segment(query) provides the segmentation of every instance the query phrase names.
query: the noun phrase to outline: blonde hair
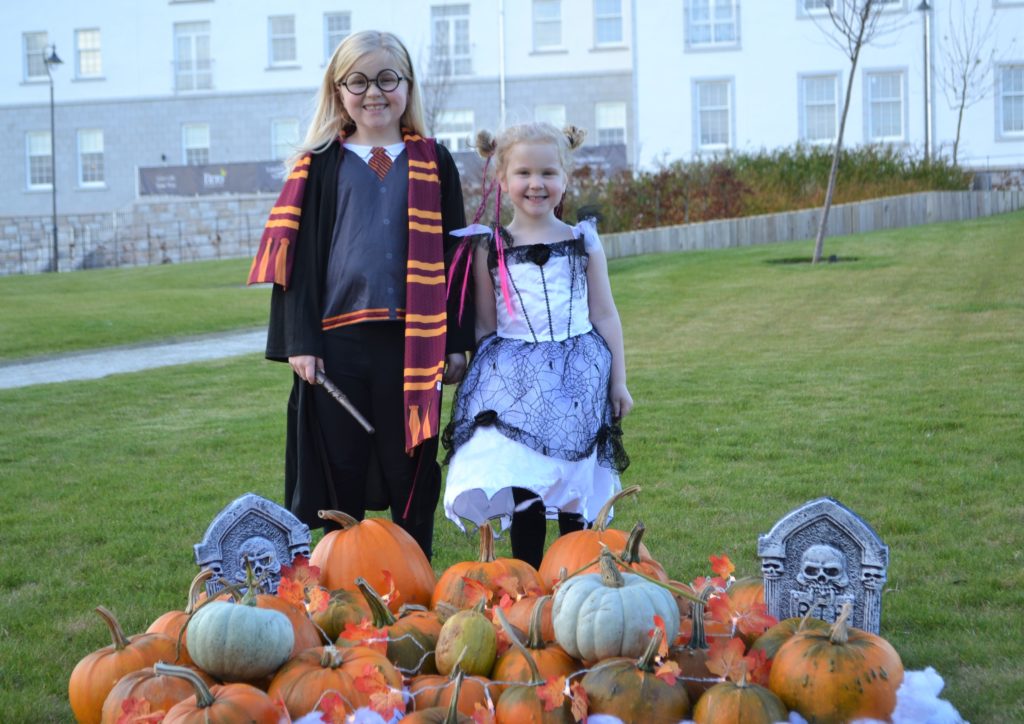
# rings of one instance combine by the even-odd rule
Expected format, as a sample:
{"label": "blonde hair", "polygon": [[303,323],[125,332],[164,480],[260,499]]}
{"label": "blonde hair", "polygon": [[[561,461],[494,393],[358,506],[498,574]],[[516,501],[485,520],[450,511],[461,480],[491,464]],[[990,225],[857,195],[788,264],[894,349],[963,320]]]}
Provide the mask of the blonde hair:
{"label": "blonde hair", "polygon": [[309,152],[317,153],[324,150],[344,130],[350,134],[355,124],[344,108],[337,85],[348,75],[359,60],[368,54],[380,50],[386,52],[395,63],[395,70],[408,81],[408,89],[406,108],[400,120],[402,127],[410,129],[417,133],[422,133],[424,128],[422,105],[418,86],[409,53],[403,43],[393,33],[377,31],[361,31],[346,37],[335,50],[329,62],[318,91],[314,115],[303,141],[286,163],[289,170],[300,157]]}
{"label": "blonde hair", "polygon": [[582,144],[585,137],[585,131],[575,126],[569,125],[560,130],[551,124],[544,122],[533,122],[510,126],[495,137],[487,131],[480,131],[477,136],[477,152],[485,158],[494,157],[495,161],[493,172],[496,178],[501,178],[507,167],[509,154],[514,146],[520,143],[551,143],[557,147],[561,167],[568,178],[573,169],[572,152]]}

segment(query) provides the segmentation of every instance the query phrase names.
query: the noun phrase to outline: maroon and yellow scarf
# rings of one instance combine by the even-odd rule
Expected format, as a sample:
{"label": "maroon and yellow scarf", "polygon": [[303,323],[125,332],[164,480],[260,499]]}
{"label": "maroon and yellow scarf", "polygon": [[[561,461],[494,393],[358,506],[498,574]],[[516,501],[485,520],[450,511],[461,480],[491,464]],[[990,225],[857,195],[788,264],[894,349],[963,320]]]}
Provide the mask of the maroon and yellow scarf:
{"label": "maroon and yellow scarf", "polygon": [[[409,236],[406,282],[404,385],[404,404],[406,424],[406,451],[410,454],[424,441],[438,434],[441,379],[445,361],[446,299],[440,189],[435,142],[407,129],[402,129],[409,166],[408,191]],[[287,289],[295,255],[290,251],[297,239],[303,199],[312,154],[306,154],[294,166],[270,214],[249,274],[248,284],[273,282]]]}

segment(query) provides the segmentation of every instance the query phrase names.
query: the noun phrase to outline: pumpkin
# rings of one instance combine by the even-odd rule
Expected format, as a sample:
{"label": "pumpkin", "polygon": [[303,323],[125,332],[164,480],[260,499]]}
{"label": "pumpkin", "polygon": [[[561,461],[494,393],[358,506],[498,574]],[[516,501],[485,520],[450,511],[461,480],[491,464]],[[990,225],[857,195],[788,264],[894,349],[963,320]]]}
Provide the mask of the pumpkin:
{"label": "pumpkin", "polygon": [[[500,608],[496,612],[499,622],[520,658],[528,666],[528,674],[518,680],[524,683],[509,685],[500,695],[495,710],[496,724],[518,724],[522,722],[535,722],[539,724],[576,724],[569,699],[563,699],[561,705],[549,708],[539,696],[539,686],[545,683],[548,674],[542,675],[533,655],[518,639]],[[550,674],[557,677],[562,674]]]}
{"label": "pumpkin", "polygon": [[[188,653],[184,638],[184,634],[188,620],[195,609],[204,588],[206,581],[212,577],[213,573],[211,569],[204,569],[195,576],[190,585],[186,605],[183,611],[170,611],[159,616],[147,629],[146,633],[163,633],[176,641],[176,656],[171,662],[187,666],[193,663]],[[187,682],[176,678],[176,686],[188,686]]]}
{"label": "pumpkin", "polygon": [[290,657],[296,636],[290,620],[283,612],[257,606],[258,590],[251,566],[247,566],[247,591],[237,603],[218,600],[207,601],[194,613],[188,624],[187,648],[192,659],[200,668],[218,678],[227,681],[255,681],[273,673]]}
{"label": "pumpkin", "polygon": [[163,633],[145,633],[128,638],[113,614],[102,605],[95,609],[108,626],[113,643],[89,654],[78,662],[70,675],[68,689],[71,708],[78,722],[96,724],[101,720],[103,704],[118,680],[126,674],[151,666],[159,660],[172,660],[175,655],[175,641]]}
{"label": "pumpkin", "polygon": [[323,694],[331,690],[336,691],[349,706],[349,712],[358,698],[353,676],[342,668],[344,660],[340,651],[331,645],[307,650],[290,660],[278,670],[270,684],[267,692],[273,701],[283,701],[291,717],[298,718],[314,710]]}
{"label": "pumpkin", "polygon": [[589,703],[588,714],[607,714],[619,717],[624,722],[676,722],[685,718],[690,709],[690,703],[683,682],[677,679],[672,685],[655,675],[655,657],[664,638],[661,628],[655,628],[640,658],[614,657],[601,662],[589,670],[581,681]]}
{"label": "pumpkin", "polygon": [[518,630],[528,632],[531,625],[532,618],[535,608],[539,606],[542,608],[541,635],[542,640],[546,642],[555,642],[551,612],[553,599],[549,594],[541,597],[533,596],[524,596],[513,602],[504,612],[511,625]]}
{"label": "pumpkin", "polygon": [[830,631],[804,630],[795,634],[779,648],[774,658],[769,678],[769,687],[789,709],[797,712],[810,721],[826,724],[864,718],[889,720],[896,703],[896,692],[903,679],[904,670],[899,655],[889,643],[879,636],[849,627],[847,622],[853,607],[847,602]]}
{"label": "pumpkin", "polygon": [[409,676],[424,673],[436,673],[435,650],[442,625],[436,614],[425,610],[412,610],[404,607],[400,617],[396,617],[364,578],[360,577],[356,582],[368,608],[371,612],[373,628],[377,630],[383,629],[387,635],[386,656],[404,674]]}
{"label": "pumpkin", "polygon": [[[490,678],[496,682],[492,690],[492,695],[498,699],[506,687],[506,682],[518,682],[529,683],[539,678],[541,683],[552,677],[569,676],[580,668],[579,662],[574,659],[557,644],[546,644],[542,634],[542,622],[545,609],[544,605],[552,597],[544,596],[536,603],[528,628],[528,637],[525,646],[519,643],[518,638],[511,635],[511,625],[504,626],[514,646],[498,657]],[[504,620],[510,624],[504,610],[496,609]]]}
{"label": "pumpkin", "polygon": [[201,677],[190,668],[157,663],[153,667],[158,674],[182,677],[194,686],[195,694],[171,707],[162,720],[163,724],[235,724],[242,721],[254,724],[279,724],[283,712],[266,693],[249,684],[239,683],[208,687]]}
{"label": "pumpkin", "polygon": [[[106,698],[102,709],[101,724],[117,724],[124,713],[123,704],[131,699],[149,702],[151,712],[165,712],[175,704],[188,698],[195,693],[193,686],[183,678],[158,673],[151,667],[147,667],[121,677]],[[208,686],[215,682],[203,672],[195,671]]]}
{"label": "pumpkin", "polygon": [[[720,679],[712,675],[706,665],[710,648],[706,639],[704,625],[704,604],[690,602],[692,632],[688,642],[684,645],[670,648],[670,659],[678,665],[680,670],[679,675],[682,679],[691,702],[696,702],[704,692],[717,684]],[[706,603],[716,588],[707,583],[699,594],[702,601]]]}
{"label": "pumpkin", "polygon": [[777,722],[788,721],[788,712],[781,700],[771,690],[756,684],[748,683],[745,674],[739,682],[726,681],[716,684],[706,691],[698,701],[693,713],[693,718],[696,724],[734,724],[738,722],[745,724],[773,724]]}
{"label": "pumpkin", "polygon": [[493,624],[482,612],[483,600],[475,608],[461,610],[446,620],[441,628],[435,651],[436,666],[439,673],[446,675],[451,673],[458,663],[467,674],[485,676],[491,672],[497,655],[497,635]]}
{"label": "pumpkin", "polygon": [[325,609],[311,614],[311,619],[329,641],[335,641],[344,630],[347,624],[357,625],[364,619],[370,617],[371,613],[362,594],[358,590],[338,589],[330,592],[328,603]]}
{"label": "pumpkin", "polygon": [[459,713],[471,716],[475,713],[477,705],[487,708],[491,700],[489,693],[491,682],[487,678],[475,676],[465,676],[461,666],[456,665],[449,676],[437,674],[416,676],[410,682],[408,688],[410,699],[409,710],[414,711],[435,708],[447,708],[454,699]]}
{"label": "pumpkin", "polygon": [[[538,571],[546,592],[552,592],[554,584],[563,577],[561,572],[563,568],[571,574],[591,565],[601,552],[603,545],[616,551],[623,550],[628,539],[628,533],[608,527],[613,506],[624,498],[640,491],[640,487],[635,485],[625,488],[608,500],[600,510],[592,527],[582,530],[568,533],[557,538],[545,553]],[[641,557],[650,558],[650,553],[641,542],[638,546],[638,553]]]}
{"label": "pumpkin", "polygon": [[436,578],[430,563],[420,547],[408,532],[389,520],[382,518],[368,518],[360,522],[341,511],[319,511],[320,518],[340,524],[342,529],[329,532],[316,545],[310,557],[310,565],[320,567],[320,584],[330,590],[342,589],[356,590],[355,579],[362,576],[378,590],[388,590],[388,572],[398,593],[389,604],[395,612],[404,602],[429,606]]}
{"label": "pumpkin", "polygon": [[413,711],[405,715],[402,720],[408,724],[473,724],[474,719],[459,709],[459,700],[465,673],[458,669],[452,683],[452,691],[447,704],[421,708]]}
{"label": "pumpkin", "polygon": [[678,609],[672,594],[664,588],[637,575],[619,571],[610,552],[605,549],[600,556],[601,573],[575,575],[561,583],[554,597],[552,616],[556,640],[571,657],[590,663],[616,656],[636,657],[644,653],[655,616],[660,616],[665,623],[667,639],[673,641],[678,631]]}
{"label": "pumpkin", "polygon": [[807,630],[830,631],[831,625],[820,619],[805,616],[788,618],[781,621],[768,629],[758,637],[750,648],[755,651],[759,650],[764,651],[768,659],[773,659],[780,647],[799,631]]}
{"label": "pumpkin", "polygon": [[[460,609],[472,606],[478,594],[466,583],[466,579],[477,581],[493,594],[504,590],[511,594],[521,591],[525,593],[542,592],[543,585],[537,571],[525,561],[511,558],[496,558],[494,554],[494,532],[490,525],[486,524],[479,527],[480,538],[479,557],[477,561],[464,561],[456,563],[443,572],[433,590],[431,608],[443,601]],[[519,589],[516,591],[507,591],[509,587]]]}

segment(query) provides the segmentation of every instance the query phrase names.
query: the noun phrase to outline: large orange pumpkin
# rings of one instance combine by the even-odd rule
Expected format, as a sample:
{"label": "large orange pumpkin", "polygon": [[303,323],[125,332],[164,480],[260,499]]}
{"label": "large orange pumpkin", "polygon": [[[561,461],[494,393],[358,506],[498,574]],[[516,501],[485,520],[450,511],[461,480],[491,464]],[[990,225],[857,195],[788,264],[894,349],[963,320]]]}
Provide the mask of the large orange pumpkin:
{"label": "large orange pumpkin", "polygon": [[114,615],[102,605],[95,609],[108,626],[112,640],[112,644],[89,654],[79,661],[72,671],[68,686],[70,705],[77,720],[82,724],[98,724],[101,719],[104,701],[119,679],[126,674],[148,667],[161,660],[174,660],[176,642],[163,633],[143,633],[130,638],[126,636]]}
{"label": "large orange pumpkin", "polygon": [[340,524],[342,529],[329,532],[315,546],[310,559],[310,565],[320,567],[320,583],[329,590],[343,589],[356,590],[355,579],[362,576],[377,590],[388,590],[387,571],[399,594],[388,603],[395,612],[405,603],[429,606],[435,582],[434,572],[423,551],[409,533],[396,524],[384,518],[368,518],[360,522],[340,511],[320,511],[319,517]]}
{"label": "large orange pumpkin", "polygon": [[335,691],[341,696],[350,712],[364,698],[357,692],[353,676],[342,668],[344,661],[340,651],[331,646],[306,650],[283,665],[274,676],[267,692],[271,699],[283,701],[291,717],[298,718],[314,710],[321,697],[328,691]]}
{"label": "large orange pumpkin", "polygon": [[201,677],[193,670],[188,668],[157,663],[153,666],[158,674],[184,677],[195,688],[195,694],[171,707],[162,720],[163,724],[236,724],[243,721],[252,724],[279,724],[283,713],[266,693],[249,684],[239,683],[208,687]]}
{"label": "large orange pumpkin", "polygon": [[[177,647],[177,657],[171,662],[187,666],[193,664],[187,649],[185,627],[200,598],[207,580],[212,577],[213,573],[211,569],[204,569],[195,576],[190,585],[185,608],[181,611],[170,611],[159,616],[147,629],[146,633],[163,633],[175,640]],[[175,686],[187,686],[187,683],[175,678]]]}
{"label": "large orange pumpkin", "polygon": [[[191,683],[180,677],[159,674],[150,666],[122,676],[106,698],[102,709],[101,724],[117,724],[124,712],[123,704],[129,700],[141,700],[149,703],[151,712],[167,711],[175,704],[192,696],[195,692]],[[203,672],[196,670],[197,675],[201,677],[207,685],[213,685],[214,681]]]}
{"label": "large orange pumpkin", "polygon": [[844,604],[839,617],[829,632],[805,630],[795,634],[779,648],[774,658],[769,678],[769,686],[789,709],[796,711],[808,720],[825,724],[844,722],[860,718],[889,720],[896,703],[896,692],[903,680],[904,670],[900,657],[892,646],[880,636],[849,627],[847,622],[852,609],[851,604]]}
{"label": "large orange pumpkin", "polygon": [[531,565],[521,560],[510,558],[496,558],[494,552],[494,531],[488,523],[479,527],[480,538],[479,559],[475,561],[464,561],[453,564],[441,575],[434,588],[431,600],[431,607],[435,607],[441,601],[461,609],[473,606],[477,598],[476,594],[466,583],[465,579],[477,581],[498,598],[503,585],[516,587],[518,592],[540,592],[543,588],[539,575]]}

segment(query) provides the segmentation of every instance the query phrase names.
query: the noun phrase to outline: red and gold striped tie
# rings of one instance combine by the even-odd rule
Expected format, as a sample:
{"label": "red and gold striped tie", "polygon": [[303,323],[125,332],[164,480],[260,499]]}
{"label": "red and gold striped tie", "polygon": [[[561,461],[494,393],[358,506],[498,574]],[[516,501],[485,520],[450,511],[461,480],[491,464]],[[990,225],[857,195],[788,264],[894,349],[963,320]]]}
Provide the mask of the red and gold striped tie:
{"label": "red and gold striped tie", "polygon": [[391,167],[392,161],[384,148],[379,146],[371,148],[371,157],[369,161],[369,167],[374,171],[382,181]]}

